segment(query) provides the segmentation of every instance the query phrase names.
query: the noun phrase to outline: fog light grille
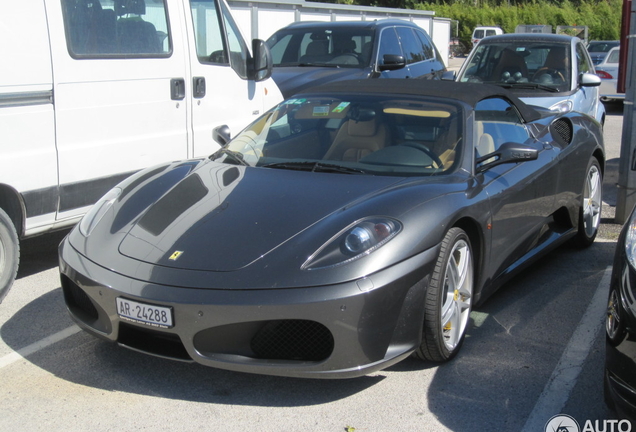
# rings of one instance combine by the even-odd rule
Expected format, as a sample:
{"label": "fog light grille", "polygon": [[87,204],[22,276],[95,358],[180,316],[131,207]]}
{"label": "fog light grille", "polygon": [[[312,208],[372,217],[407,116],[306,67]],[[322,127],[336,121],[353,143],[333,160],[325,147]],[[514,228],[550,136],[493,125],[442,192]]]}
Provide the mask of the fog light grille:
{"label": "fog light grille", "polygon": [[269,322],[259,330],[251,340],[251,348],[258,358],[310,361],[320,361],[330,357],[334,347],[334,341],[331,332],[323,325],[314,321],[302,320],[281,320]]}

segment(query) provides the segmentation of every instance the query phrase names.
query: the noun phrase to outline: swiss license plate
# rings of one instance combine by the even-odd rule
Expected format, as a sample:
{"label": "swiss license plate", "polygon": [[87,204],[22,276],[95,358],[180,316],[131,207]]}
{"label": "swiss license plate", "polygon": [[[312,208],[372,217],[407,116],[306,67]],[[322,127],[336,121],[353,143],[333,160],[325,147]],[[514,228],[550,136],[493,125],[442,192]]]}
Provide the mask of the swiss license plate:
{"label": "swiss license plate", "polygon": [[168,328],[173,327],[173,312],[171,307],[164,307],[142,303],[119,297],[116,299],[117,305],[117,311],[119,316],[126,320],[154,327],[163,328]]}

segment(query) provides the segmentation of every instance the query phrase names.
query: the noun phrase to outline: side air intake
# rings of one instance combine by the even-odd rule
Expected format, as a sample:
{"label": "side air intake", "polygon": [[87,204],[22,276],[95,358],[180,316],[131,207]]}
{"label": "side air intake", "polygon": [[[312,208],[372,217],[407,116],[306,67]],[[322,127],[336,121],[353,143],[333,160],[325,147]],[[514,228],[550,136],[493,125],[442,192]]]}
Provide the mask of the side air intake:
{"label": "side air intake", "polygon": [[550,127],[550,131],[552,136],[557,143],[562,146],[568,146],[572,142],[573,134],[573,128],[572,124],[569,119],[564,118],[560,118],[553,122]]}

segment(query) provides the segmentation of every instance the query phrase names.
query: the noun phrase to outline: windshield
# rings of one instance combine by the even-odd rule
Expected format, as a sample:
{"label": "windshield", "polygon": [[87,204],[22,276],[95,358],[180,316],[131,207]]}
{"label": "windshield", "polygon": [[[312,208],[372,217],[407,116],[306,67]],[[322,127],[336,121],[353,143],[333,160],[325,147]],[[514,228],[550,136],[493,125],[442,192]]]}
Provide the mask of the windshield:
{"label": "windshield", "polygon": [[210,158],[227,163],[268,168],[358,174],[406,176],[439,174],[449,172],[459,154],[463,135],[461,106],[435,99],[354,95],[345,97],[307,97],[287,100],[261,117]]}
{"label": "windshield", "polygon": [[371,62],[371,58],[373,47],[374,33],[373,29],[355,28],[338,28],[330,29],[322,27],[322,28],[281,30],[276,33],[266,42],[272,54],[274,67],[289,66],[306,66],[347,67],[358,68],[368,66]]}
{"label": "windshield", "polygon": [[571,54],[569,45],[545,42],[523,42],[504,42],[480,44],[471,55],[469,62],[462,75],[458,76],[458,81],[465,82],[478,82],[489,83],[514,88],[535,88],[541,90],[557,92],[569,91],[571,87]]}
{"label": "windshield", "polygon": [[617,41],[613,41],[609,42],[605,41],[606,42],[592,42],[587,46],[588,50],[590,53],[595,52],[608,52],[614,47],[619,46],[619,42]]}

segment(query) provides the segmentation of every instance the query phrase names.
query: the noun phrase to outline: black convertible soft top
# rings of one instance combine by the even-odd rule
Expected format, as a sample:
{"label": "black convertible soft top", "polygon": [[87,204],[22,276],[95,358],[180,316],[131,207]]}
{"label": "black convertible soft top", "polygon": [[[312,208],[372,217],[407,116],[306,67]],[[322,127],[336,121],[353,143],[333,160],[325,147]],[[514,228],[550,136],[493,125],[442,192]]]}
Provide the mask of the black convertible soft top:
{"label": "black convertible soft top", "polygon": [[338,81],[306,89],[295,96],[296,97],[302,94],[319,93],[353,93],[380,94],[384,95],[399,94],[423,96],[428,96],[451,99],[464,102],[474,108],[479,101],[493,97],[502,97],[511,102],[518,110],[525,122],[531,122],[541,118],[541,113],[527,105],[513,94],[505,89],[498,86],[479,83],[462,83],[451,81],[415,79],[360,79],[358,80]]}

